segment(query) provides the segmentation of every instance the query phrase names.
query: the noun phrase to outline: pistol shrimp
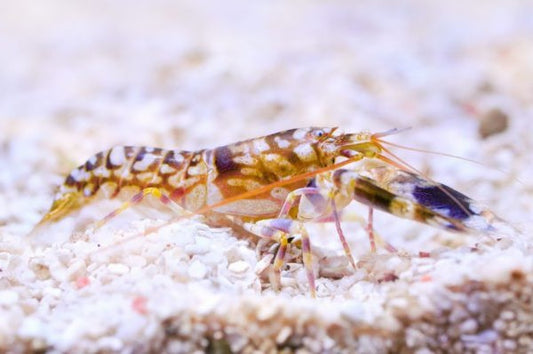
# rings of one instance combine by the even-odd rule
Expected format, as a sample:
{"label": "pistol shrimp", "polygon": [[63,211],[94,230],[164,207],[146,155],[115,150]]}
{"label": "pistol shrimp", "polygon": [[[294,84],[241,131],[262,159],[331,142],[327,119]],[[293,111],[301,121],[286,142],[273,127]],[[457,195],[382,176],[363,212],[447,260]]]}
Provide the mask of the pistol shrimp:
{"label": "pistol shrimp", "polygon": [[389,151],[382,138],[396,131],[374,134],[365,132],[345,134],[334,128],[303,128],[289,130],[220,147],[192,152],[157,148],[125,146],[99,152],[69,174],[57,193],[50,210],[36,227],[58,220],[87,203],[104,187],[111,192],[109,197],[116,197],[124,187],[135,187],[138,191],[130,200],[104,218],[100,224],[105,222],[130,206],[139,203],[148,195],[154,195],[161,203],[182,214],[201,214],[226,218],[255,235],[275,242],[279,245],[273,263],[275,279],[273,286],[277,287],[288,245],[298,239],[301,244],[304,265],[311,293],[315,297],[315,278],[312,268],[311,242],[305,227],[306,222],[333,221],[345,253],[352,266],[356,266],[340,225],[339,212],[354,200],[369,207],[368,233],[373,251],[375,247],[372,225],[372,214],[374,209],[448,230],[460,232],[485,231],[492,229],[491,223],[495,216],[489,211],[477,207],[472,199],[447,186],[425,178]]}

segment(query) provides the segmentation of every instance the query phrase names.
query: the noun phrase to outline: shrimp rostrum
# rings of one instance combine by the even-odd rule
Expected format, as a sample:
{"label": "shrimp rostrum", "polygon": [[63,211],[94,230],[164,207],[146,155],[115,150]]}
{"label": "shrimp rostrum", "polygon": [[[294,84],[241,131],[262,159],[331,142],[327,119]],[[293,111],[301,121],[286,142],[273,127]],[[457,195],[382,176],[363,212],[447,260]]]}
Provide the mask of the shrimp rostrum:
{"label": "shrimp rostrum", "polygon": [[[135,187],[138,191],[130,200],[104,218],[101,224],[130,206],[139,203],[148,195],[155,196],[162,203],[183,214],[203,214],[209,217],[226,218],[253,234],[279,244],[273,266],[277,279],[283,265],[288,245],[297,238],[301,244],[303,258],[311,293],[315,295],[315,279],[312,269],[311,243],[305,227],[306,222],[333,221],[347,257],[354,268],[355,263],[340,226],[339,212],[354,200],[368,206],[370,218],[375,209],[451,231],[464,232],[490,230],[493,213],[476,207],[470,198],[449,187],[424,177],[395,156],[386,146],[385,136],[394,132],[373,134],[365,132],[344,134],[335,128],[303,128],[289,130],[212,149],[199,150],[195,152],[131,146],[117,147],[96,154],[68,175],[55,198],[51,208],[37,226],[58,220],[87,203],[102,189],[106,190],[109,197],[116,197],[124,187]],[[374,250],[371,222],[367,230]]]}

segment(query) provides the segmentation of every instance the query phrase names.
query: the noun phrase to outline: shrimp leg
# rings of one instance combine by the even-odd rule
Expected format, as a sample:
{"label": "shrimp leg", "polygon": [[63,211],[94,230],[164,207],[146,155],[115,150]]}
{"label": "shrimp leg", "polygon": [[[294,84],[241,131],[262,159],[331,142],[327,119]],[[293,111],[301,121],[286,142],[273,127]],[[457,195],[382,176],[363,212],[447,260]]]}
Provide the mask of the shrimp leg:
{"label": "shrimp leg", "polygon": [[280,271],[284,263],[284,258],[288,244],[299,235],[302,241],[302,251],[303,261],[312,297],[316,298],[315,281],[315,277],[312,268],[312,261],[311,244],[308,233],[302,222],[295,220],[283,218],[276,218],[272,219],[266,219],[253,223],[244,223],[243,226],[246,230],[260,237],[274,240],[280,244],[274,263],[274,269],[276,280],[279,281]]}
{"label": "shrimp leg", "polygon": [[167,194],[162,189],[154,187],[149,187],[143,189],[139,192],[132,196],[130,200],[125,202],[118,208],[109,213],[105,217],[98,221],[94,224],[95,230],[101,227],[115,217],[127,209],[135,205],[139,204],[143,201],[145,197],[150,195],[158,199],[160,203],[170,208],[174,212],[183,214],[187,212]]}
{"label": "shrimp leg", "polygon": [[[336,230],[344,250],[345,254],[355,271],[356,267],[352,253],[341,226],[339,216],[335,202],[334,194],[330,193],[326,196],[323,195],[321,189],[317,187],[305,187],[293,191],[288,194],[279,214],[277,218],[288,218],[289,214],[293,207],[298,206],[297,216],[298,220],[304,220],[311,219],[321,221],[329,221],[331,217],[335,224]],[[313,180],[309,185],[314,185]],[[312,214],[306,217],[305,214]]]}

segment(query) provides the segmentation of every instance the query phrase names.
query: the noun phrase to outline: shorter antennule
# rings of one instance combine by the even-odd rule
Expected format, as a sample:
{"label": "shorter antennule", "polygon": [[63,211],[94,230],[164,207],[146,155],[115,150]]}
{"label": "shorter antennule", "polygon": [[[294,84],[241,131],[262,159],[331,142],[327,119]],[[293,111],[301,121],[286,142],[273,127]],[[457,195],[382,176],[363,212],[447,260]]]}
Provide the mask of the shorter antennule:
{"label": "shorter antennule", "polygon": [[378,139],[384,137],[401,133],[408,130],[412,129],[412,127],[406,127],[404,128],[395,128],[382,132],[372,134],[372,139]]}

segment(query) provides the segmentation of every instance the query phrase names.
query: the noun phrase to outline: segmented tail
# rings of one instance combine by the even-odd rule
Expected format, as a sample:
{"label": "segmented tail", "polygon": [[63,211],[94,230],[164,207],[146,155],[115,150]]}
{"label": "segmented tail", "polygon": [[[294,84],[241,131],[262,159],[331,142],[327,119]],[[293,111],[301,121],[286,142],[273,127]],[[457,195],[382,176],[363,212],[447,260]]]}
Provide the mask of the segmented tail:
{"label": "segmented tail", "polygon": [[71,171],[60,188],[48,213],[43,217],[38,226],[50,221],[56,221],[71,212],[78,209],[85,204],[105,186],[110,198],[116,197],[124,187],[136,187],[140,189],[154,187],[165,190],[177,190],[181,185],[187,171],[192,165],[191,161],[195,154],[187,151],[166,150],[159,148],[120,146],[95,154],[82,165]]}

